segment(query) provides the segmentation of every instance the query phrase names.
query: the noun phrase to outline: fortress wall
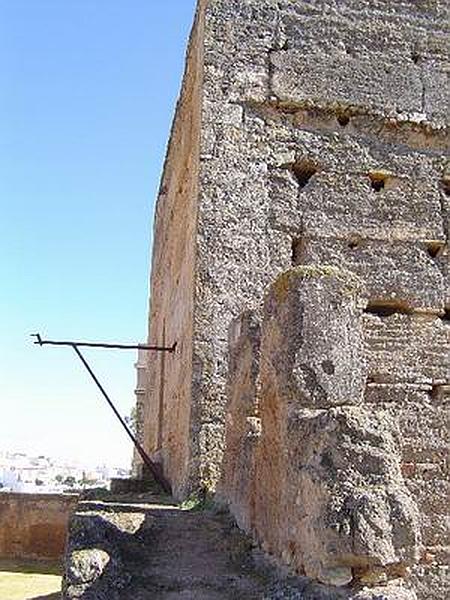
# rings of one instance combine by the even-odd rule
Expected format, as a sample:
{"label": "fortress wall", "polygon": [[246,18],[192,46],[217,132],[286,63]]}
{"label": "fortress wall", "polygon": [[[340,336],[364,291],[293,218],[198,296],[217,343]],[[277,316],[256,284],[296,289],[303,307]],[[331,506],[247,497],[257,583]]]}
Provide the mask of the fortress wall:
{"label": "fortress wall", "polygon": [[199,9],[188,49],[186,70],[180,99],[178,103],[170,139],[155,213],[149,327],[149,340],[152,344],[169,345],[178,342],[176,354],[146,353],[147,364],[144,406],[144,424],[143,439],[145,449],[158,460],[163,461],[166,474],[172,483],[175,494],[182,495],[190,469],[190,435],[192,368],[192,318],[193,312],[196,251],[195,243],[197,228],[197,197],[200,125],[200,97],[202,81],[202,15]]}
{"label": "fortress wall", "polygon": [[210,0],[206,10],[202,140],[199,192],[196,287],[194,314],[194,378],[192,401],[197,416],[193,422],[201,484],[213,488],[220,474],[225,416],[229,323],[247,309],[260,310],[266,288],[278,274],[293,265],[318,263],[343,266],[363,277],[371,303],[442,316],[449,297],[446,293],[448,199],[445,181],[445,133],[446,103],[442,85],[445,78],[445,3],[373,2],[271,2]]}
{"label": "fortress wall", "polygon": [[[274,416],[278,405],[267,404],[266,423],[260,401],[279,392],[262,389],[254,364],[259,352],[245,317],[247,309],[255,310],[256,326],[262,322],[262,300],[275,276],[292,266],[331,266],[350,270],[362,280],[365,312],[362,321],[367,371],[366,393],[359,403],[350,395],[345,402],[361,404],[361,415],[376,423],[382,410],[399,432],[394,452],[406,486],[419,510],[420,540],[408,584],[416,588],[419,598],[440,598],[449,585],[447,565],[449,489],[448,444],[448,389],[450,369],[450,331],[448,319],[448,215],[447,132],[445,12],[444,3],[335,2],[210,2],[206,20],[205,83],[205,115],[211,114],[207,137],[210,149],[201,164],[199,220],[198,281],[202,300],[195,308],[194,360],[203,368],[194,396],[202,405],[199,432],[203,445],[199,450],[207,485],[216,480],[226,422],[226,442],[220,495],[226,499],[241,526],[254,533],[287,562],[293,561],[288,535],[284,535],[283,495],[290,484],[283,477],[282,455],[290,450],[288,432]],[[258,488],[266,484],[265,496],[274,512],[265,518],[258,514]],[[264,454],[256,438],[272,426],[272,452]],[[304,547],[308,540],[300,536],[294,542]],[[258,470],[259,463],[270,465],[269,470]],[[244,334],[235,338],[236,327]]]}
{"label": "fortress wall", "polygon": [[69,518],[78,501],[78,497],[56,494],[35,494],[1,493],[0,498],[0,558],[43,559],[61,559],[64,554],[67,535]]}
{"label": "fortress wall", "polygon": [[[266,357],[265,392],[262,388],[260,335],[267,291],[277,277],[291,268],[336,268],[351,272],[361,280],[361,324],[367,370],[363,394],[355,394],[344,376],[337,418],[330,407],[301,405],[302,410],[324,411],[327,426],[350,438],[351,455],[338,457],[347,471],[356,468],[348,457],[358,453],[358,438],[371,465],[366,477],[384,480],[383,497],[371,496],[369,521],[377,514],[376,502],[387,508],[381,529],[395,527],[392,509],[398,498],[410,498],[410,517],[407,542],[394,538],[384,546],[392,555],[379,556],[379,547],[361,542],[374,564],[391,567],[372,572],[362,558],[338,545],[337,563],[308,565],[310,576],[340,583],[350,577],[369,577],[372,586],[386,575],[403,577],[411,566],[408,586],[416,588],[420,600],[438,600],[445,585],[448,538],[448,450],[449,318],[448,236],[449,226],[449,178],[446,162],[446,5],[442,1],[406,2],[370,1],[211,0],[201,4],[202,27],[195,28],[188,69],[172,136],[156,217],[152,283],[150,338],[155,342],[180,340],[180,351],[171,357],[149,357],[148,399],[146,405],[146,442],[150,451],[160,450],[166,472],[180,498],[196,487],[213,490],[222,475],[220,491],[241,526],[253,532],[284,560],[302,569],[308,553],[317,558],[334,538],[299,535],[292,540],[279,515],[296,525],[295,496],[284,506],[296,452],[312,465],[315,457],[295,441],[295,434],[316,437],[323,449],[336,443],[302,413],[289,430],[281,404],[288,405],[282,389],[273,390]],[[332,365],[318,362],[308,381],[321,381]],[[349,482],[329,480],[336,499]],[[175,193],[178,180],[187,176],[186,193]],[[302,500],[312,501],[298,483]],[[399,495],[388,492],[394,480]],[[377,463],[377,439],[383,448]],[[263,508],[268,498],[274,512]],[[193,166],[184,172],[184,158]]]}

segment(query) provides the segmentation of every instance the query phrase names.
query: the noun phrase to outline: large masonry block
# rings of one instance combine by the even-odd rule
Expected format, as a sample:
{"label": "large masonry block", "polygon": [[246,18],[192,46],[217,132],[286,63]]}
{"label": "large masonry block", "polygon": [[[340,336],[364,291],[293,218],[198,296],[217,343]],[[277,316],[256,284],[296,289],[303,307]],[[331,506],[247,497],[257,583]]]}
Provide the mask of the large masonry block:
{"label": "large masonry block", "polygon": [[361,343],[360,312],[357,307],[358,281],[351,274],[331,268],[298,267],[280,276],[272,286],[266,299],[262,332],[260,410],[262,431],[257,456],[255,487],[255,531],[267,548],[309,576],[326,584],[343,585],[356,579],[361,581],[383,579],[384,574],[398,571],[417,560],[420,540],[418,512],[401,474],[399,434],[395,419],[389,411],[360,407],[365,379],[364,349]]}
{"label": "large masonry block", "polygon": [[324,408],[344,404],[357,404],[362,401],[366,375],[366,365],[364,359],[363,339],[360,321],[360,311],[356,306],[355,299],[360,289],[360,281],[350,273],[326,266],[304,266],[288,271],[279,277],[271,288],[265,304],[266,314],[264,341],[268,363],[263,366],[265,370],[270,370],[275,393],[294,400],[297,406]]}
{"label": "large masonry block", "polygon": [[260,437],[260,423],[258,402],[259,386],[260,338],[260,325],[255,314],[247,312],[231,324],[229,339],[230,353],[228,379],[228,396],[226,434],[225,442],[226,448],[222,468],[222,477],[218,492],[229,505],[240,527],[250,532],[254,517],[255,451]]}
{"label": "large masonry block", "polygon": [[417,384],[440,385],[448,382],[450,371],[450,326],[445,320],[429,315],[408,315],[396,313],[389,316],[381,316],[373,314],[366,314],[363,319],[366,344],[369,375],[370,380],[380,383],[393,383],[397,382]]}
{"label": "large masonry block", "polygon": [[418,510],[403,481],[400,470],[399,447],[395,422],[388,414],[352,408],[341,408],[321,413],[301,412],[290,415],[288,426],[288,494],[286,500],[290,526],[289,539],[293,553],[300,555],[306,574],[327,583],[337,583],[334,579],[339,572],[345,577],[346,571],[350,580],[355,575],[362,581],[373,579],[377,571],[398,569],[417,560],[420,540]]}
{"label": "large masonry block", "polygon": [[345,264],[348,268],[360,276],[364,282],[366,297],[373,303],[405,309],[439,313],[444,312],[444,285],[442,273],[435,261],[430,257],[425,248],[416,245],[398,242],[390,244],[354,238],[347,241],[341,240],[326,241],[322,239],[303,240],[303,249],[298,259],[303,264],[331,264],[337,266]]}

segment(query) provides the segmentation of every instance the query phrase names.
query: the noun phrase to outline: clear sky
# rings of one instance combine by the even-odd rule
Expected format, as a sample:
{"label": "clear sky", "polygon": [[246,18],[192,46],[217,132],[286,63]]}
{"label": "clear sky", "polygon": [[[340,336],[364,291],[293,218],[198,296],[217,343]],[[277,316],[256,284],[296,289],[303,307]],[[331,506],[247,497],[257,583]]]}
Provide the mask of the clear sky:
{"label": "clear sky", "polygon": [[[47,337],[132,342],[145,341],[148,298],[148,284],[153,208],[175,104],[184,66],[184,54],[194,12],[195,0],[0,0],[0,438],[0,449],[22,449],[88,461],[93,464],[128,464],[132,448],[70,349],[34,347],[28,334],[39,331]],[[134,353],[89,350],[85,353],[123,414],[128,414],[134,401]]]}

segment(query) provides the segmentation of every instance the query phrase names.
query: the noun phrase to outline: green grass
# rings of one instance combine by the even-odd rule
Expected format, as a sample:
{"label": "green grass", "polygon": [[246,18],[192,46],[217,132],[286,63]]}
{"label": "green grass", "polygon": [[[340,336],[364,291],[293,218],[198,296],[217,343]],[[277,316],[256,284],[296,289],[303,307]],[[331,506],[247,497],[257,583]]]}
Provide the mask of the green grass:
{"label": "green grass", "polygon": [[55,563],[51,563],[34,561],[22,561],[2,560],[0,563],[0,598],[3,600],[59,600],[61,587],[61,570],[59,565]]}
{"label": "green grass", "polygon": [[195,512],[199,512],[205,510],[211,510],[214,506],[213,496],[207,493],[200,493],[198,494],[193,494],[179,505],[182,510]]}

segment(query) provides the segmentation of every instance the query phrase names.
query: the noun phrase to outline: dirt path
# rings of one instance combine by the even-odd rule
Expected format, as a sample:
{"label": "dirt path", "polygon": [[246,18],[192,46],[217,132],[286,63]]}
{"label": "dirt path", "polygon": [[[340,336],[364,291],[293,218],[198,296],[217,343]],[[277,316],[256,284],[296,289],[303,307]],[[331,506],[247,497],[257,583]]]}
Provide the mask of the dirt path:
{"label": "dirt path", "polygon": [[80,599],[89,600],[329,600],[338,598],[315,588],[304,578],[284,577],[253,548],[249,539],[239,531],[231,517],[213,510],[185,510],[156,498],[122,498],[99,502],[82,502],[71,521],[68,558],[63,596],[64,600]]}
{"label": "dirt path", "polygon": [[131,577],[130,584],[121,596],[121,600],[144,600],[148,599],[161,600],[217,600],[262,598],[264,594],[264,579],[252,569],[248,563],[248,542],[227,519],[207,511],[195,512],[181,510],[177,508],[160,507],[148,509],[144,544],[145,556],[138,566],[135,561],[130,561],[129,566]]}

